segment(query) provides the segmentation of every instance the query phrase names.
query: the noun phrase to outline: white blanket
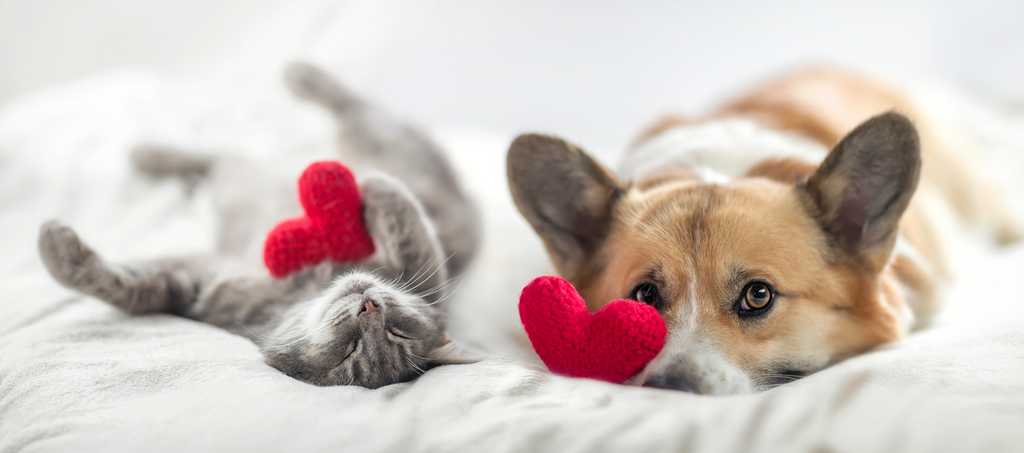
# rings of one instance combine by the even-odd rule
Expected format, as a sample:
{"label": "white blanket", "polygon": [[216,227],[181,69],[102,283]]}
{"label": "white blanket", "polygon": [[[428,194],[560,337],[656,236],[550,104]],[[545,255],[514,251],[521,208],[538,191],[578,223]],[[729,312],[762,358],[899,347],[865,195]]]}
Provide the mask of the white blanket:
{"label": "white blanket", "polygon": [[[371,390],[354,387],[316,387],[293,380],[266,366],[252,343],[209,326],[170,316],[129,317],[95,300],[73,294],[51,282],[35,256],[35,230],[44,218],[59,217],[77,228],[89,242],[115,260],[203,250],[211,245],[213,222],[204,197],[188,198],[173,184],[151,184],[134,177],[128,169],[125,150],[143,138],[227,148],[270,157],[330,155],[332,126],[318,113],[275,94],[262,101],[184,90],[141,74],[123,73],[94,79],[22,100],[0,112],[0,242],[0,452],[39,451],[399,451],[682,451],[715,452],[792,451],[1020,451],[1024,446],[1024,310],[1021,283],[1024,249],[979,253],[959,266],[970,270],[950,296],[953,305],[941,325],[893,346],[851,360],[800,381],[767,392],[729,397],[710,397],[552,376],[532,362],[515,314],[517,288],[544,268],[535,264],[541,248],[509,208],[500,163],[508,138],[458,133],[440,134],[488,208],[488,239],[477,271],[468,277],[453,312],[459,336],[506,358],[431,370],[415,382]],[[1020,153],[1009,165],[1022,169]]]}

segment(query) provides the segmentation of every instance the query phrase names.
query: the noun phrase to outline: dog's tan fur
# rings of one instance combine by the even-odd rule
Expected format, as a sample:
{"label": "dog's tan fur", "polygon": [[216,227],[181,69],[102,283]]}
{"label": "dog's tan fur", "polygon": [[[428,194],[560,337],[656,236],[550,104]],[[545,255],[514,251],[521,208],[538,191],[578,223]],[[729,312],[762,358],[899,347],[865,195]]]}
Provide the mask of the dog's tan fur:
{"label": "dog's tan fur", "polygon": [[[831,148],[859,124],[879,113],[896,110],[913,119],[920,142],[922,167],[919,189],[905,212],[896,212],[900,230],[879,242],[852,249],[839,246],[820,221],[831,214],[817,211],[815,197],[839,196],[852,175],[813,180],[819,163],[789,158],[769,158],[753,164],[746,174],[725,184],[708,183],[691,167],[662,168],[638,181],[620,182],[569,144],[536,137],[517,140],[509,153],[510,184],[518,206],[544,239],[558,271],[575,284],[594,309],[628,295],[638,282],[655,279],[667,304],[662,311],[671,335],[687,337],[676,341],[704,345],[746,376],[750,383],[731,387],[719,383],[730,379],[698,373],[688,387],[708,394],[763,387],[779,364],[809,372],[904,336],[912,325],[925,325],[938,308],[942,283],[949,278],[947,262],[925,200],[932,197],[946,201],[960,217],[988,229],[1002,242],[1020,235],[1010,216],[991,201],[998,199],[971,174],[932,123],[894,89],[848,72],[814,67],[767,82],[702,118],[666,117],[644,131],[634,144],[640,146],[678,127],[737,117],[746,118],[773,129],[794,133]],[[751,279],[770,281],[780,294],[771,314],[755,321],[739,319],[730,307]],[[547,183],[584,206],[567,226],[551,220],[572,207],[566,200],[548,208],[536,198],[553,197],[556,190],[534,188]],[[557,183],[527,177],[531,168],[553,169],[580,186],[557,187]],[[554,153],[568,153],[569,159],[530,168],[528,160],[546,159]],[[572,235],[573,226],[584,228],[579,240],[565,245],[559,236]],[[666,368],[667,358],[649,365],[648,373]],[[815,183],[816,196],[793,188]]]}
{"label": "dog's tan fur", "polygon": [[829,66],[816,66],[798,70],[764,82],[701,118],[689,118],[679,115],[666,115],[641,132],[633,142],[639,144],[675,127],[728,117],[747,117],[772,128],[798,134],[830,147],[861,122],[876,114],[891,110],[905,114],[916,124],[924,154],[922,174],[926,186],[944,199],[968,225],[989,231],[1002,244],[1021,240],[1021,224],[1002,204],[992,201],[1001,198],[997,190],[979,178],[970,161],[963,158],[973,153],[969,145],[958,139],[955,132],[944,131],[942,125],[934,121],[908,97],[892,86],[852,72]]}

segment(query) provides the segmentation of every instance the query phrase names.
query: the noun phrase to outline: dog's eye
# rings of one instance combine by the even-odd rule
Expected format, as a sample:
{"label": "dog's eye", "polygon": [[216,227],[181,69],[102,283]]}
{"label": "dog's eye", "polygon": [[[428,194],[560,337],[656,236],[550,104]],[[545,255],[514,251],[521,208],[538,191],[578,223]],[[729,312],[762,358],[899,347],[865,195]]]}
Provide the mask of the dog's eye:
{"label": "dog's eye", "polygon": [[632,289],[629,298],[650,305],[659,311],[663,308],[664,304],[657,285],[650,282],[642,282]]}
{"label": "dog's eye", "polygon": [[769,284],[755,281],[747,284],[743,290],[738,308],[738,311],[741,316],[757,316],[766,313],[772,306],[775,298],[776,292]]}

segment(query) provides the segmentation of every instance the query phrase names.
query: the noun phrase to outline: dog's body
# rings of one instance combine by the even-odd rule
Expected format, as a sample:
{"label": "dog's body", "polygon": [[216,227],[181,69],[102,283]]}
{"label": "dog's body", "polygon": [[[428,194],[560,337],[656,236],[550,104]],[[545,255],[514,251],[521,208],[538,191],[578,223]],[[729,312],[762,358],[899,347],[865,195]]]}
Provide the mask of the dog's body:
{"label": "dog's body", "polygon": [[930,321],[940,304],[943,283],[950,278],[943,243],[946,224],[957,219],[992,234],[1000,243],[1014,240],[1020,233],[1008,212],[954,155],[962,152],[908,101],[886,86],[840,71],[813,68],[772,81],[703,118],[669,117],[645,131],[626,154],[618,178],[573,145],[550,137],[531,135],[518,138],[509,150],[509,179],[517,206],[543,240],[557,270],[572,281],[594,308],[624,296],[653,304],[662,312],[671,333],[665,349],[635,380],[639,383],[710,393],[727,393],[768,387],[804,376],[845,358],[898,339]]}

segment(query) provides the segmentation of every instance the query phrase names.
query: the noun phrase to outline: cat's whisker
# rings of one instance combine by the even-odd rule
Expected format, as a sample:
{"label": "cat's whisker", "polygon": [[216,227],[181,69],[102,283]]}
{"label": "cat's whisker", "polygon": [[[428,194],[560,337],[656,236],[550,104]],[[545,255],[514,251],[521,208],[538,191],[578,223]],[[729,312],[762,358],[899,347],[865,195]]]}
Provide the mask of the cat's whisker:
{"label": "cat's whisker", "polygon": [[418,269],[410,278],[401,288],[402,291],[407,291],[416,284],[417,284],[424,274],[429,271],[430,263],[422,263]]}
{"label": "cat's whisker", "polygon": [[446,284],[445,293],[435,301],[424,304],[427,306],[431,306],[441,304],[450,300],[457,291],[458,286],[464,281],[460,278],[461,279],[452,279]]}
{"label": "cat's whisker", "polygon": [[407,356],[406,355],[405,360],[411,367],[412,367],[421,375],[425,373],[425,371],[422,367],[418,365],[411,359]]}
{"label": "cat's whisker", "polygon": [[445,296],[440,297],[436,300],[435,301],[426,303],[425,306],[429,307],[437,305],[443,304],[451,299],[451,295],[450,293],[448,294],[443,295]]}
{"label": "cat's whisker", "polygon": [[393,277],[388,280],[388,286],[394,287],[400,291],[404,291],[403,286],[403,280],[407,270],[408,269],[402,268],[397,276]]}
{"label": "cat's whisker", "polygon": [[427,303],[426,306],[432,306],[436,305],[443,304],[449,300],[451,296],[446,296],[444,297],[439,299],[433,302]]}
{"label": "cat's whisker", "polygon": [[401,281],[405,273],[405,269],[402,269],[397,277],[393,277],[386,280],[386,285],[391,287],[400,288],[401,286]]}
{"label": "cat's whisker", "polygon": [[417,296],[424,298],[447,290],[458,285],[462,280],[454,278],[439,284],[433,288],[422,293],[417,293]]}
{"label": "cat's whisker", "polygon": [[429,362],[430,360],[429,358],[418,355],[410,351],[411,352],[408,352],[409,355],[417,359],[421,360],[425,362]]}
{"label": "cat's whisker", "polygon": [[427,282],[432,278],[447,265],[447,262],[451,260],[454,256],[454,254],[451,254],[443,260],[435,265],[432,271],[410,288],[413,292],[423,284]]}
{"label": "cat's whisker", "polygon": [[402,286],[401,290],[404,292],[414,292],[415,288],[419,286],[421,282],[430,277],[429,276],[430,268],[428,264],[424,264],[421,268],[415,275]]}
{"label": "cat's whisker", "polygon": [[[434,264],[432,270],[429,274],[423,276],[415,282],[411,289],[415,289],[423,283],[431,278],[447,264],[454,256],[454,254],[450,254],[439,262]],[[425,263],[423,268],[430,269],[431,265],[430,263]]]}

